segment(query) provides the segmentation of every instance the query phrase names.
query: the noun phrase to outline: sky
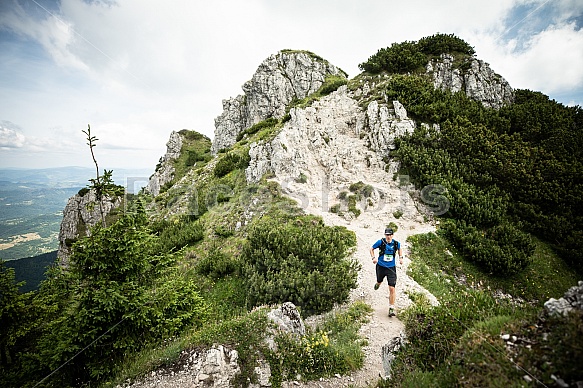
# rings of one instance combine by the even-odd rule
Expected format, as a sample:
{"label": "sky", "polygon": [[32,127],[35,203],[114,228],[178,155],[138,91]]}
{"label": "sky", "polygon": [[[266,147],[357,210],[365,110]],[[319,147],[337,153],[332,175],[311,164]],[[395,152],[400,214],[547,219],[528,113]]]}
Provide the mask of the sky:
{"label": "sky", "polygon": [[214,138],[214,118],[222,114],[222,100],[243,94],[241,86],[251,78],[263,60],[283,49],[310,50],[344,70],[352,78],[360,73],[358,65],[382,48],[404,41],[413,41],[438,33],[455,34],[475,48],[477,58],[485,61],[514,88],[539,91],[565,105],[583,105],[583,0],[415,0],[401,1],[379,0],[205,0],[0,0],[0,168],[38,168],[68,166],[93,166],[83,131],[91,124],[92,134],[99,139],[94,150],[101,168],[154,169],[173,130],[190,129]]}

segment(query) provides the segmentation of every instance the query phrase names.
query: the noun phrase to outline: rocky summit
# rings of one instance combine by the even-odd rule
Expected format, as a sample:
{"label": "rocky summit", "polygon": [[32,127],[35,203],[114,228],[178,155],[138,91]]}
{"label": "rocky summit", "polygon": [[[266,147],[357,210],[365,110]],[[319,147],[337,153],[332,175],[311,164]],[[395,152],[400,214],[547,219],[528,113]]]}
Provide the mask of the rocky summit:
{"label": "rocky summit", "polygon": [[257,123],[270,117],[281,118],[286,112],[286,107],[295,99],[302,99],[319,89],[328,75],[333,75],[346,77],[345,73],[325,60],[307,51],[299,51],[283,50],[269,57],[261,63],[251,80],[245,83],[242,87],[244,94],[227,100],[223,100],[223,113],[215,119],[215,134],[212,151],[215,153],[234,144],[239,133]]}

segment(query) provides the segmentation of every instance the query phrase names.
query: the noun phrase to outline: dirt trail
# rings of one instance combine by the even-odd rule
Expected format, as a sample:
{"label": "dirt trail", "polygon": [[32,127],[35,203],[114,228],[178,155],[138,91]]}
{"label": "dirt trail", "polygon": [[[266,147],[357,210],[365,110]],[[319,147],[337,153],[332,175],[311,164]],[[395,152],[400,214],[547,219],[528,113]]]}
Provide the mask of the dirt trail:
{"label": "dirt trail", "polygon": [[[406,274],[406,270],[410,262],[407,238],[411,235],[435,231],[434,225],[421,215],[406,189],[399,187],[396,182],[388,178],[389,174],[364,170],[360,173],[358,179],[373,185],[377,193],[382,193],[384,199],[371,208],[362,212],[358,218],[349,220],[321,208],[323,203],[333,206],[340,191],[346,190],[340,185],[331,184],[322,196],[322,190],[313,186],[290,183],[285,185],[287,194],[301,203],[307,213],[322,216],[326,224],[344,226],[355,232],[357,239],[357,246],[353,257],[361,264],[362,268],[358,275],[358,286],[351,294],[351,300],[363,300],[374,308],[370,321],[362,326],[361,333],[368,341],[368,346],[364,347],[365,359],[363,368],[348,376],[342,376],[309,383],[288,382],[284,387],[334,387],[349,386],[366,387],[374,385],[385,372],[383,368],[381,352],[382,347],[403,330],[403,324],[398,318],[398,312],[411,304],[406,292],[416,291],[425,293],[432,302],[436,303],[436,299]],[[397,264],[397,317],[388,317],[389,295],[386,281],[376,292],[373,288],[376,281],[375,266],[372,262],[369,250],[372,244],[383,236],[385,226],[392,221],[398,226],[394,238],[401,243],[405,257],[403,265]],[[404,214],[397,219],[393,215],[397,209]]]}

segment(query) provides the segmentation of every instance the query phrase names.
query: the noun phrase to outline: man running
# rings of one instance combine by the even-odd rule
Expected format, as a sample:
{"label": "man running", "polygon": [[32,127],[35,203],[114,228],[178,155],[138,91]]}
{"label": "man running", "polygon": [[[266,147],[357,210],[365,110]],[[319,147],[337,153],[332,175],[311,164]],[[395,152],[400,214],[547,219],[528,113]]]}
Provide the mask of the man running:
{"label": "man running", "polygon": [[[401,246],[399,242],[393,239],[394,231],[388,227],[385,231],[385,238],[383,238],[374,243],[370,249],[370,253],[374,264],[376,264],[376,273],[377,281],[373,288],[377,290],[382,283],[384,278],[387,277],[389,288],[389,317],[396,316],[395,311],[396,290],[395,289],[397,277],[396,268],[396,257],[398,252],[400,264],[403,265],[403,256]],[[378,259],[375,255],[374,250],[378,248],[379,250],[379,254]]]}

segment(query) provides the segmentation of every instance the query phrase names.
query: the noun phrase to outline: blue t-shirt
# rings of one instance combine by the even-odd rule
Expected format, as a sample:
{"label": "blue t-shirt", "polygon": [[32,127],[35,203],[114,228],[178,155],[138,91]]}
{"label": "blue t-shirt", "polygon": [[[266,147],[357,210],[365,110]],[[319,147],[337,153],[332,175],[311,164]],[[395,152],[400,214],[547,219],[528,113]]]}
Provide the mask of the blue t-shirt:
{"label": "blue t-shirt", "polygon": [[[385,242],[385,255],[379,255],[379,258],[377,264],[381,266],[390,268],[396,266],[395,257],[397,252],[400,248],[400,243],[394,239],[389,243]],[[372,248],[375,249],[380,248],[382,244],[382,240],[379,240],[373,244]]]}

